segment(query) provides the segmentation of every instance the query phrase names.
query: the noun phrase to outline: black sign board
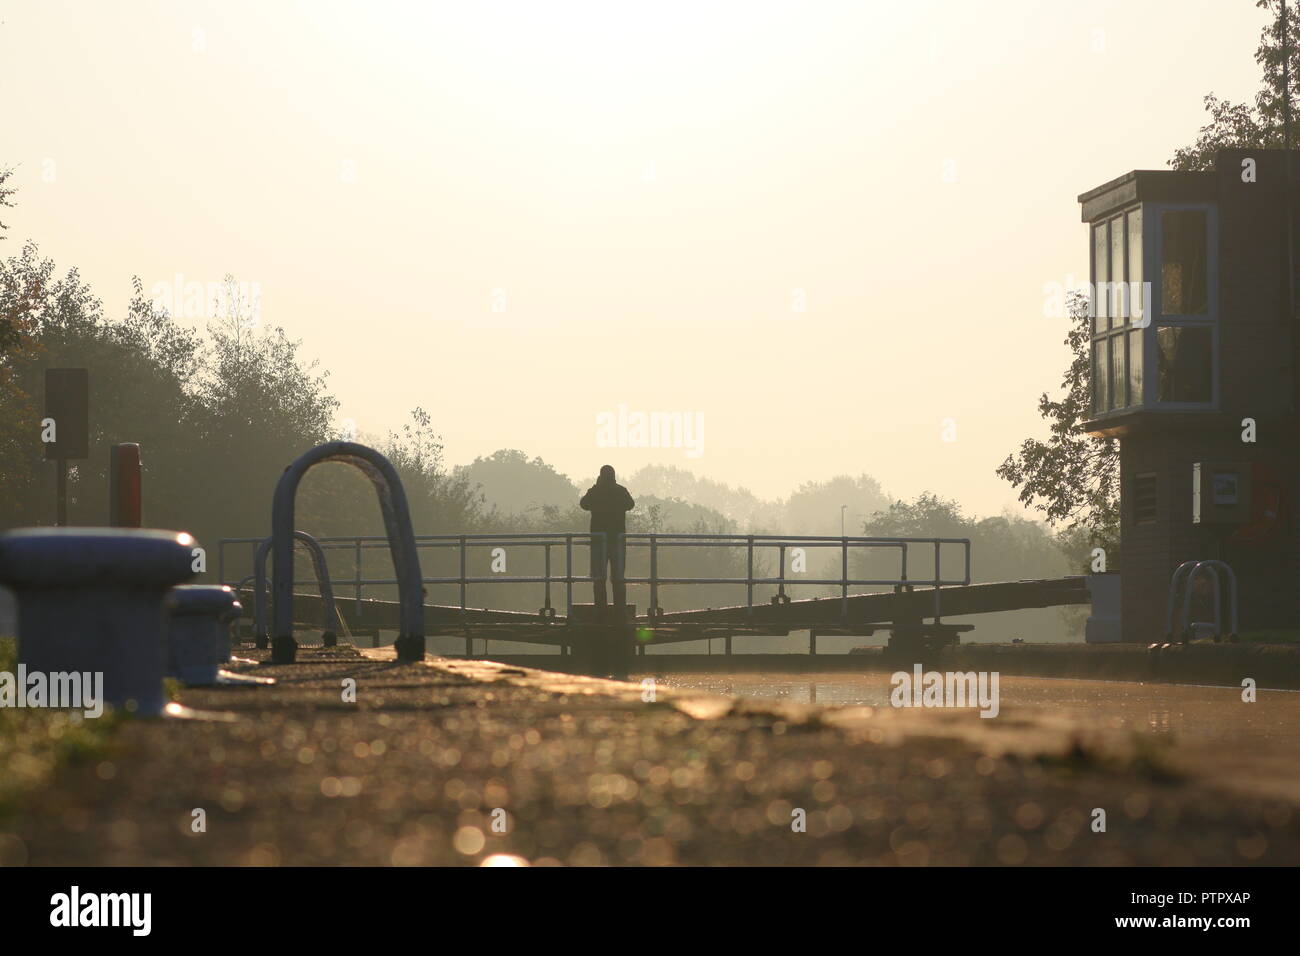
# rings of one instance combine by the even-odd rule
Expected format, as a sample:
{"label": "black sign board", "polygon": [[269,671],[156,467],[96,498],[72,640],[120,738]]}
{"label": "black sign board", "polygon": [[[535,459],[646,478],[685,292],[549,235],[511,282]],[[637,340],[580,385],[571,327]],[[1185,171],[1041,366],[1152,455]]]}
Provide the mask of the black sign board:
{"label": "black sign board", "polygon": [[45,402],[41,433],[44,444],[44,457],[48,460],[85,459],[89,454],[89,390],[87,369],[52,369],[45,370]]}

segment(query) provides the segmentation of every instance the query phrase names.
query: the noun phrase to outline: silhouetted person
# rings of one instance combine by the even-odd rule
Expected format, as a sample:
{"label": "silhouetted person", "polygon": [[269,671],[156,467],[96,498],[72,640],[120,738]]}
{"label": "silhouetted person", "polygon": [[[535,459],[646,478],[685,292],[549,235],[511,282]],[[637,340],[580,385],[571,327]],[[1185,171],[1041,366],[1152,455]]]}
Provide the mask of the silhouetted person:
{"label": "silhouetted person", "polygon": [[580,500],[580,508],[591,512],[590,530],[593,534],[591,549],[591,570],[596,607],[607,607],[605,581],[607,564],[611,570],[608,577],[612,578],[614,606],[620,609],[626,605],[626,586],[624,578],[625,548],[622,535],[625,530],[625,514],[634,507],[634,502],[626,488],[616,483],[613,466],[603,465],[596,482]]}

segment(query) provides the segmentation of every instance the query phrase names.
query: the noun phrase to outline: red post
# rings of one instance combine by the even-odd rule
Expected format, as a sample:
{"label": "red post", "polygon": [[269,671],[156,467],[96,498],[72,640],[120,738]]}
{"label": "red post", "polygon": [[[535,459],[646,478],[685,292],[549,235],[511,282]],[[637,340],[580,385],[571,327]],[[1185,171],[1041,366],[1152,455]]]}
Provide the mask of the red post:
{"label": "red post", "polygon": [[110,468],[110,526],[137,528],[142,527],[142,485],[140,445],[136,443],[119,443],[112,446]]}

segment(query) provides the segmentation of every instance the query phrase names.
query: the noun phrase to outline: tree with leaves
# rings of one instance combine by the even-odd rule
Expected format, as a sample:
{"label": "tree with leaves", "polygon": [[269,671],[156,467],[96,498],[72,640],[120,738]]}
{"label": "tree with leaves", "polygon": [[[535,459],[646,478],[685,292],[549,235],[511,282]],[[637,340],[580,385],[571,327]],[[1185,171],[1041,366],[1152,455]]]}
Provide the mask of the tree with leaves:
{"label": "tree with leaves", "polygon": [[[1018,488],[1020,502],[1043,510],[1051,523],[1064,525],[1058,540],[1075,565],[1083,564],[1092,547],[1103,546],[1110,555],[1119,554],[1119,444],[1112,439],[1090,437],[1081,429],[1090,412],[1090,360],[1087,298],[1076,294],[1068,305],[1072,326],[1064,341],[1072,357],[1061,382],[1066,395],[1058,402],[1041,395],[1038,409],[1051,428],[1047,441],[1027,440],[997,468],[997,474]],[[1255,0],[1256,7],[1272,15],[1262,31],[1255,58],[1262,71],[1262,85],[1252,104],[1228,102],[1209,93],[1204,101],[1211,120],[1201,128],[1194,144],[1176,151],[1168,165],[1180,171],[1210,171],[1220,148],[1284,148],[1284,48],[1290,51],[1286,72],[1292,102],[1300,82],[1300,17],[1294,9],[1288,16],[1284,46],[1281,0]]]}
{"label": "tree with leaves", "polygon": [[440,437],[434,432],[431,415],[418,406],[411,412],[411,422],[403,426],[400,434],[391,432],[381,447],[401,478],[410,506],[413,522],[421,533],[432,534],[461,532],[481,524],[484,496],[479,487],[463,474],[448,474],[443,461],[444,447]]}
{"label": "tree with leaves", "polygon": [[479,486],[493,509],[503,516],[540,516],[553,512],[575,511],[581,491],[569,477],[556,471],[554,467],[539,457],[530,458],[518,449],[500,449],[487,456],[476,457],[470,464],[456,467],[454,475]]}
{"label": "tree with leaves", "polygon": [[1050,524],[1061,525],[1076,538],[1081,527],[1093,546],[1105,547],[1109,553],[1118,553],[1119,525],[1119,447],[1116,439],[1092,437],[1083,431],[1082,424],[1089,416],[1091,407],[1089,302],[1086,296],[1072,292],[1067,305],[1072,324],[1064,341],[1072,357],[1062,380],[1063,396],[1056,401],[1043,392],[1038,403],[1040,415],[1049,423],[1050,431],[1047,440],[1028,439],[997,468],[997,474],[1018,488],[1021,503],[1044,511]]}
{"label": "tree with leaves", "polygon": [[[1177,150],[1169,165],[1178,170],[1195,171],[1211,171],[1217,150],[1228,148],[1284,148],[1283,38],[1280,0],[1256,0],[1255,7],[1269,11],[1272,21],[1263,28],[1255,59],[1262,71],[1262,86],[1252,103],[1232,103],[1209,94],[1203,99],[1211,120],[1200,131],[1194,145]],[[1296,53],[1300,42],[1300,25],[1296,10],[1292,8],[1288,14],[1286,47],[1290,52],[1289,75],[1290,99],[1294,104],[1297,89],[1300,85],[1300,56]]]}
{"label": "tree with leaves", "polygon": [[[0,168],[0,207],[13,207],[10,197],[16,192],[16,187],[8,184],[8,181],[12,175],[13,169],[9,167],[7,168]],[[8,229],[7,225],[0,220],[0,233]],[[3,240],[4,236],[0,235],[0,240]]]}
{"label": "tree with leaves", "polygon": [[[52,279],[53,264],[48,260],[42,260],[34,243],[28,242],[23,248],[19,256],[9,258],[0,271],[0,363],[23,346],[29,339],[35,314],[45,300],[45,293]],[[0,187],[0,205],[3,205],[4,192]]]}

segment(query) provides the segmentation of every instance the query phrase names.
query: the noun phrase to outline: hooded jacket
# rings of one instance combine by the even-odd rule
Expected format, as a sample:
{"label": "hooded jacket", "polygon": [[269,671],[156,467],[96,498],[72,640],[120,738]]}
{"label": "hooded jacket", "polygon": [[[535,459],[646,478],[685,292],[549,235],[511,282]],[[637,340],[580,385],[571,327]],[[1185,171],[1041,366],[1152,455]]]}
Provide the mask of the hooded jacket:
{"label": "hooded jacket", "polygon": [[625,531],[625,513],[634,507],[634,502],[626,488],[615,481],[606,482],[599,480],[583,496],[580,501],[580,508],[591,512],[590,530],[594,532],[621,533]]}

